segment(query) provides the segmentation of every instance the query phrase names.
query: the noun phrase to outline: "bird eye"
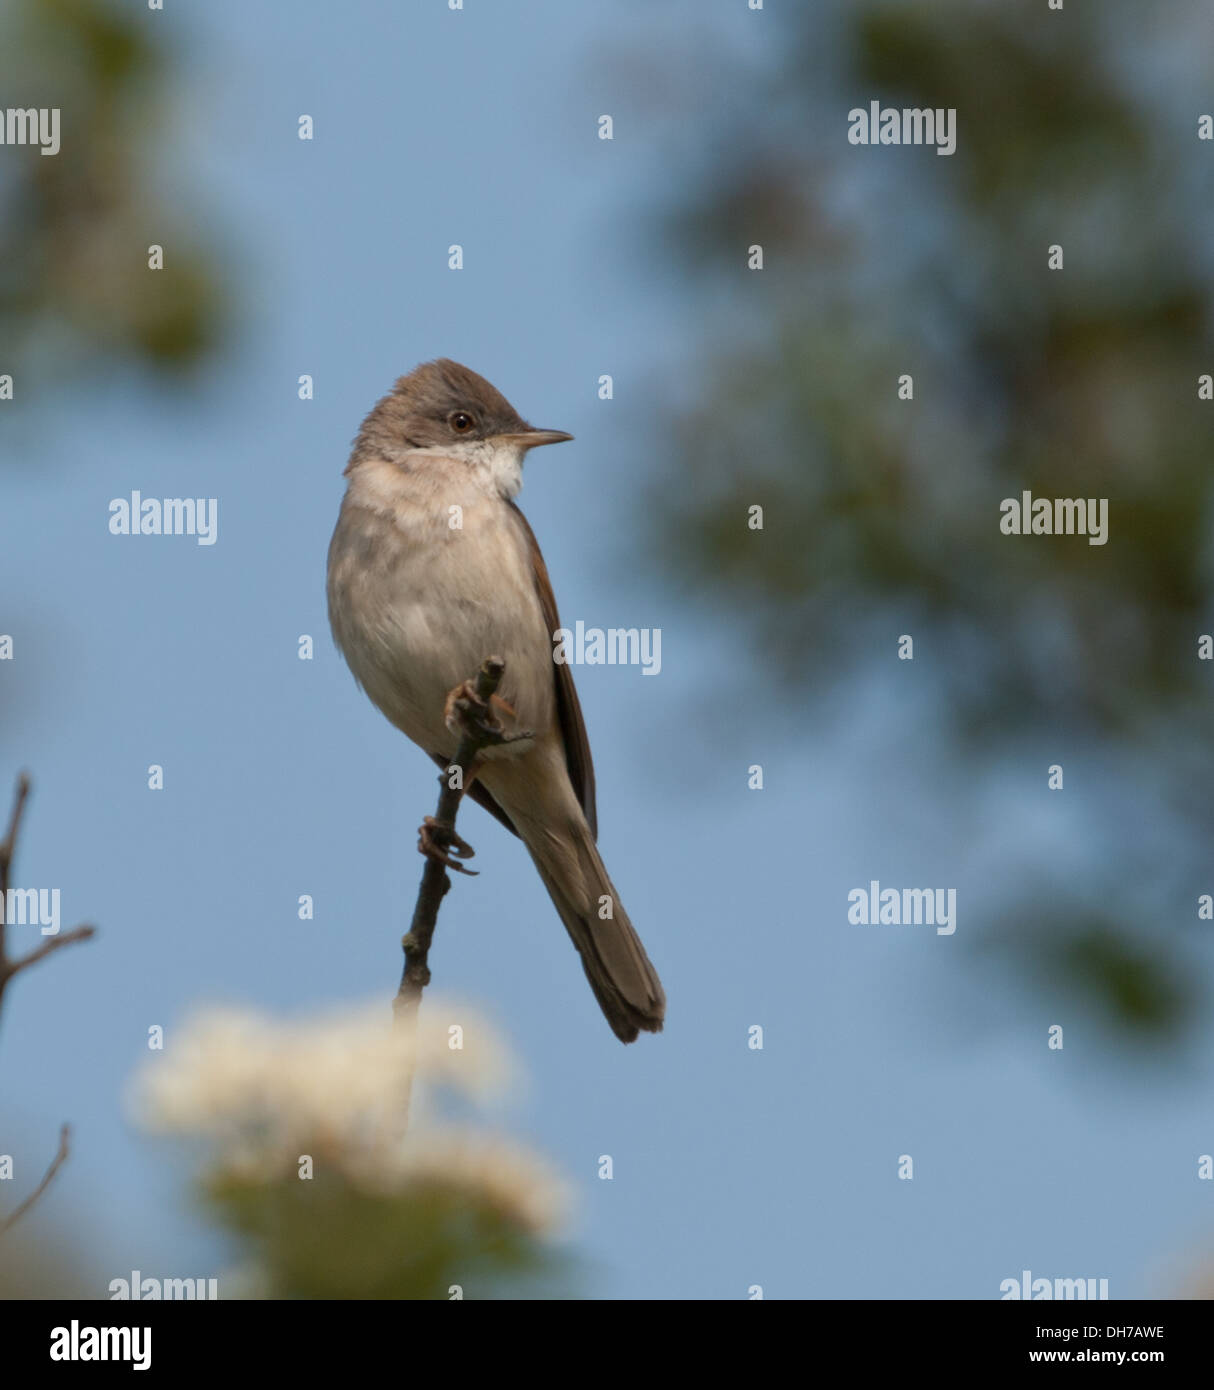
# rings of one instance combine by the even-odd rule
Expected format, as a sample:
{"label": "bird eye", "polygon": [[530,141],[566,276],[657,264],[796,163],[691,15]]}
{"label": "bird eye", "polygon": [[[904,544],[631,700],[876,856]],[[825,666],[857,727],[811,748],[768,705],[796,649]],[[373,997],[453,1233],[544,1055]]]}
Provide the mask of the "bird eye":
{"label": "bird eye", "polygon": [[472,429],[474,422],[472,416],[465,412],[455,412],[449,418],[449,422],[455,431],[461,433],[465,433]]}

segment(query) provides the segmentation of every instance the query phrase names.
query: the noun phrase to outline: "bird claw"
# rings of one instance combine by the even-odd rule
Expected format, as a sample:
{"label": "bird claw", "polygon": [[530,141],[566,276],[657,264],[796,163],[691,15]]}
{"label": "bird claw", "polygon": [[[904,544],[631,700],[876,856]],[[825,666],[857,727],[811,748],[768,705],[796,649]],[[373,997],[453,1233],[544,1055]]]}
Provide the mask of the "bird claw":
{"label": "bird claw", "polygon": [[419,829],[418,849],[421,854],[448,869],[470,876],[477,876],[476,872],[469,869],[460,861],[474,856],[475,850],[455,832],[453,827],[444,824],[427,815]]}
{"label": "bird claw", "polygon": [[473,681],[465,681],[451,690],[447,697],[444,714],[448,728],[474,738],[483,746],[497,746],[535,737],[531,731],[506,732],[496,712],[495,707],[504,711],[513,719],[516,711],[505,701],[494,694],[487,703],[479,697]]}

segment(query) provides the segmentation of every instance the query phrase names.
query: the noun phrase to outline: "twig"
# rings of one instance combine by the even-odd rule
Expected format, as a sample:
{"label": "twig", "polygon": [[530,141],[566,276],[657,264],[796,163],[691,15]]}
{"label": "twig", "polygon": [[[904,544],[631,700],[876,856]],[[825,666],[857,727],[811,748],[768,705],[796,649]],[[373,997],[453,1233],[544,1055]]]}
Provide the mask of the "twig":
{"label": "twig", "polygon": [[7,833],[0,845],[0,1004],[9,981],[22,970],[44,958],[61,947],[90,939],[96,933],[92,925],[79,926],[66,933],[48,938],[23,956],[14,959],[9,956],[7,939],[8,895],[11,879],[11,870],[25,806],[30,793],[31,785],[28,775],[22,772],[18,777],[13,807]]}
{"label": "twig", "polygon": [[7,961],[6,946],[7,914],[4,910],[7,902],[7,891],[10,885],[11,866],[15,852],[17,838],[24,809],[30,790],[30,781],[27,774],[22,773],[18,776],[14,802],[7,833],[0,845],[0,962]]}
{"label": "twig", "polygon": [[[461,738],[451,765],[440,776],[440,794],[435,815],[422,826],[422,846],[429,837],[462,858],[471,856],[471,848],[455,834],[455,820],[476,756],[486,747],[529,735],[504,735],[483,715],[478,716],[476,703],[486,708],[497,690],[506,666],[501,658],[491,657],[484,661],[475,682],[475,702],[468,698],[466,686],[453,691],[448,699],[460,718]],[[441,854],[428,853],[409,932],[403,937],[404,967],[399,988],[393,1005],[397,1025],[414,1026],[423,991],[431,979],[428,956],[442,899],[451,886],[447,867],[469,873],[461,864]],[[459,768],[459,777],[452,777],[452,769]]]}
{"label": "twig", "polygon": [[[18,777],[13,807],[6,836],[0,844],[0,1006],[8,984],[15,975],[64,946],[90,939],[96,933],[92,925],[81,925],[65,933],[49,937],[20,957],[13,959],[8,954],[7,926],[11,873],[24,811],[32,787],[28,775],[22,772]],[[38,1187],[6,1218],[0,1219],[0,1238],[38,1201],[70,1154],[70,1126],[65,1123],[61,1126],[58,1150]]]}
{"label": "twig", "polygon": [[15,960],[10,961],[6,960],[0,968],[0,998],[9,980],[20,971],[37,962],[61,947],[87,940],[95,935],[96,930],[94,926],[86,924],[48,938],[25,955]]}
{"label": "twig", "polygon": [[6,1234],[25,1213],[30,1210],[50,1185],[59,1169],[68,1158],[70,1151],[70,1126],[64,1123],[61,1127],[57,1152],[37,1188],[6,1218],[0,1221],[0,1237]]}

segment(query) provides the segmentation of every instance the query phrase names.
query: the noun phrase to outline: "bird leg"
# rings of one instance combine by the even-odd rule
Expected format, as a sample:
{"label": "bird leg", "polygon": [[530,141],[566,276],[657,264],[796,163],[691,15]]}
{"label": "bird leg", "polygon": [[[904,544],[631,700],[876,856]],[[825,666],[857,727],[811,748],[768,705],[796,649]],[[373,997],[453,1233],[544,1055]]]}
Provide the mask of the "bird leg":
{"label": "bird leg", "polygon": [[427,815],[419,829],[418,851],[426,857],[449,869],[471,876],[476,876],[476,872],[469,869],[460,861],[474,856],[475,850],[455,832],[455,828]]}
{"label": "bird leg", "polygon": [[474,742],[477,751],[485,747],[496,746],[534,737],[531,731],[505,732],[497,711],[503,711],[512,719],[517,717],[515,711],[505,700],[494,694],[487,701],[480,698],[472,681],[465,681],[448,692],[444,713],[445,721],[449,729]]}
{"label": "bird leg", "polygon": [[454,760],[462,770],[463,785],[459,789],[448,786],[443,796],[454,794],[450,805],[446,807],[441,797],[438,817],[427,816],[419,830],[418,849],[424,856],[446,868],[472,876],[476,873],[460,862],[473,856],[475,851],[454,829],[455,812],[462,794],[474,779],[477,755],[484,749],[534,737],[530,731],[506,732],[498,715],[500,709],[513,720],[517,715],[508,703],[494,694],[485,699],[478,693],[474,681],[465,681],[450,691],[445,702],[444,716],[447,727],[461,738]]}

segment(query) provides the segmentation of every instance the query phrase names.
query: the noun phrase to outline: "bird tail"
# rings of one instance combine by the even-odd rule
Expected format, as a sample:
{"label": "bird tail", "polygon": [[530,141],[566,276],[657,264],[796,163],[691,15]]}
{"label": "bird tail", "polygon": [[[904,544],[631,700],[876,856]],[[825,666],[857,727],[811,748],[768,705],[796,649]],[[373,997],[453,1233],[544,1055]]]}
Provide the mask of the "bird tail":
{"label": "bird tail", "polygon": [[603,1013],[616,1036],[626,1044],[635,1040],[640,1031],[661,1032],[665,1013],[665,994],[656,972],[613,887],[587,824],[579,815],[578,821],[568,823],[568,835],[559,835],[546,827],[524,824],[519,827],[537,869],[581,959],[588,980]]}

